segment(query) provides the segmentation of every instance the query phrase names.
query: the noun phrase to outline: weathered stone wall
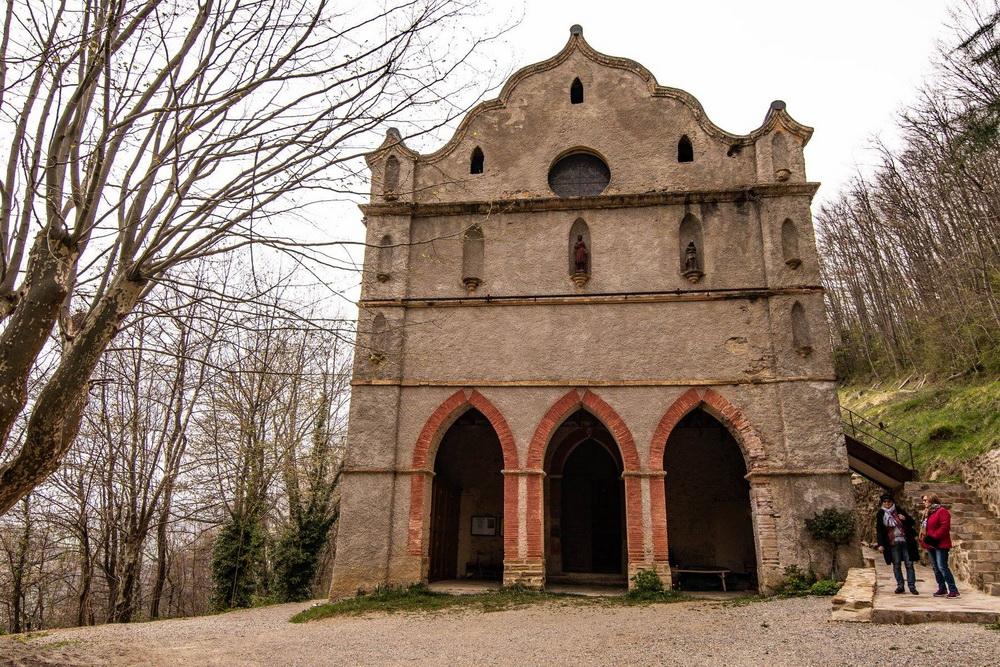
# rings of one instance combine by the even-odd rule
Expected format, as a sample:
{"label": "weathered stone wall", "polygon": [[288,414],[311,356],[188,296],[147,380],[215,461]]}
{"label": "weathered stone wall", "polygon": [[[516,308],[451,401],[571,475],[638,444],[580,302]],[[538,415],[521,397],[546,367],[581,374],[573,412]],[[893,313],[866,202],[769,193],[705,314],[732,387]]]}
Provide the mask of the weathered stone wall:
{"label": "weathered stone wall", "polygon": [[962,473],[965,483],[973,489],[995,515],[1000,516],[1000,447],[966,462],[962,466]]}

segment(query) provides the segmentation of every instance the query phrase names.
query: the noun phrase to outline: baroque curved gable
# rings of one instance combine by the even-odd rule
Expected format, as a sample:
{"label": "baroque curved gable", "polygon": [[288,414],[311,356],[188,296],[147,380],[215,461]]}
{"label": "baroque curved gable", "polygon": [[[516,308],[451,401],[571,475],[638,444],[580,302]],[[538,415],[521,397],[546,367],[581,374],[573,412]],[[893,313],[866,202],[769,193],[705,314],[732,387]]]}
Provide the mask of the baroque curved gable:
{"label": "baroque curved gable", "polygon": [[[391,128],[382,145],[366,157],[378,182],[380,165],[387,155],[393,152],[414,165],[414,200],[447,201],[552,196],[543,173],[556,157],[577,146],[607,156],[613,176],[609,194],[667,189],[719,189],[730,185],[774,181],[769,136],[781,135],[782,144],[792,144],[792,156],[779,180],[806,181],[801,149],[808,142],[813,129],[794,121],[781,101],[772,102],[760,127],[744,135],[725,131],[710,120],[700,102],[687,91],[658,84],[652,72],[636,61],[600,53],[587,43],[579,26],[573,26],[567,45],[551,58],[522,68],[508,79],[497,98],[479,103],[464,118],[450,139],[437,150],[424,155],[410,149],[398,132]],[[694,144],[694,165],[682,173],[667,163],[670,152],[675,162],[677,139],[690,133]],[[579,109],[567,110],[573,76],[582,76],[591,88]],[[486,174],[469,177],[469,156],[477,147],[486,152]],[[625,160],[634,158],[650,165],[646,176],[622,167]],[[606,144],[616,136],[630,149],[617,155]],[[575,114],[588,119],[583,132],[565,117]],[[510,154],[511,146],[520,143],[522,154]],[[603,127],[609,136],[599,135]]]}

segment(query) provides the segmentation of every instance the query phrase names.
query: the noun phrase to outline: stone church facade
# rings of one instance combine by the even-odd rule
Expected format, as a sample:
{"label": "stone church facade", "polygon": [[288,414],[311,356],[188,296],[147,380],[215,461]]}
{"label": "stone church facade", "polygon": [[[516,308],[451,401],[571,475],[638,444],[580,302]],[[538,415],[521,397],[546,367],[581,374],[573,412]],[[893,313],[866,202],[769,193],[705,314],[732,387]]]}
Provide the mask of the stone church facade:
{"label": "stone church facade", "polygon": [[810,209],[818,184],[807,182],[802,150],[813,131],[791,119],[782,102],[772,103],[761,127],[743,136],[716,127],[690,93],[660,85],[641,64],[595,52],[575,25],[562,52],[514,74],[497,97],[472,109],[447,145],[430,155],[410,151],[394,129],[367,159],[373,175],[371,201],[366,206],[367,244],[332,596],[381,585],[474,577],[538,587],[550,582],[622,583],[640,569],[654,569],[669,583],[671,569],[725,569],[735,587],[770,591],[789,565],[828,568],[829,552],[809,538],[804,521],[826,507],[852,508],[850,476],[840,423]]}

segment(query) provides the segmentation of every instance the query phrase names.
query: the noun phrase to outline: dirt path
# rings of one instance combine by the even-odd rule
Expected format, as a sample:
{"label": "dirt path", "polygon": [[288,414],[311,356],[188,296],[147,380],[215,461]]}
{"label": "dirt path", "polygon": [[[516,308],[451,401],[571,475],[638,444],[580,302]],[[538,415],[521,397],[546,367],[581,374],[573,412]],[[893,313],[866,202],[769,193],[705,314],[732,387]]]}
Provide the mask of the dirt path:
{"label": "dirt path", "polygon": [[45,636],[27,640],[0,636],[0,663],[19,665],[367,665],[425,664],[454,666],[472,664],[551,665],[611,664],[756,665],[858,665],[957,664],[966,667],[997,665],[1000,660],[1000,633],[974,624],[932,624],[905,626],[829,623],[829,600],[813,598],[769,601],[736,606],[707,601],[640,607],[564,606],[554,603],[494,613],[465,612],[336,618],[304,624],[290,624],[288,618],[307,605],[292,604],[191,619],[52,631]]}

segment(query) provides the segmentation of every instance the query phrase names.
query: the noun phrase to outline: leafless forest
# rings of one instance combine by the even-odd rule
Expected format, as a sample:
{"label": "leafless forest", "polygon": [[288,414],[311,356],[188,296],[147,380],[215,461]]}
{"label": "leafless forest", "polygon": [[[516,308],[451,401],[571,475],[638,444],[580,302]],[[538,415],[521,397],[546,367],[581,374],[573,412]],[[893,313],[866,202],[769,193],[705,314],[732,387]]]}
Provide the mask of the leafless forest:
{"label": "leafless forest", "polygon": [[971,373],[1000,373],[1000,101],[1000,6],[995,1],[959,5],[953,18],[952,34],[945,36],[933,76],[913,103],[898,115],[899,145],[874,144],[877,166],[870,175],[860,176],[833,201],[817,213],[818,243],[827,288],[838,372],[846,379],[891,377],[914,373],[951,377]]}
{"label": "leafless forest", "polygon": [[494,83],[493,63],[479,56],[481,44],[503,33],[503,28],[471,29],[482,16],[475,0],[403,0],[347,6],[317,0],[5,0],[0,37],[0,629],[11,631],[194,614],[273,600],[304,599],[322,591],[330,564],[350,367],[353,313],[341,293],[360,280],[359,253],[331,213],[363,193],[362,154],[380,143],[387,127],[398,126],[407,139],[452,123]]}

